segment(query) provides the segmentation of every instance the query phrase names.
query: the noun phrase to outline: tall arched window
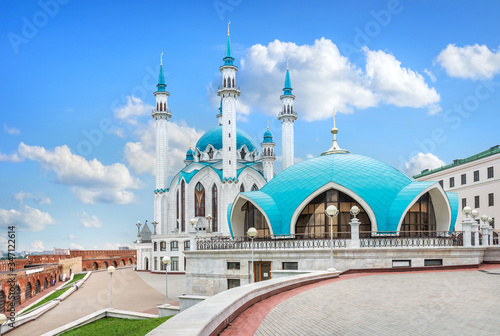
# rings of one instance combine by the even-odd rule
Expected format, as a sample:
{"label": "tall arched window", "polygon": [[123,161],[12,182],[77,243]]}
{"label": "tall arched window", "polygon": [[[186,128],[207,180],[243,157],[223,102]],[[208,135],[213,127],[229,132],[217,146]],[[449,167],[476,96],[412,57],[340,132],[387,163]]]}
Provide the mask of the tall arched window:
{"label": "tall arched window", "polygon": [[251,191],[258,191],[259,189],[256,184],[253,184],[252,189],[251,187]]}
{"label": "tall arched window", "polygon": [[178,231],[179,227],[180,210],[179,206],[180,204],[179,195],[179,190],[177,190],[176,199],[176,228]]}
{"label": "tall arched window", "polygon": [[184,232],[185,230],[185,184],[184,180],[182,180],[181,185],[181,231]]}
{"label": "tall arched window", "polygon": [[235,87],[235,82],[233,77],[232,82],[232,87]]}
{"label": "tall arched window", "polygon": [[240,155],[242,160],[244,160],[246,155],[246,152],[244,148],[241,148]]}
{"label": "tall arched window", "polygon": [[226,78],[224,78],[223,81],[223,87],[226,87]]}
{"label": "tall arched window", "polygon": [[262,237],[270,235],[269,227],[266,219],[263,215],[258,208],[255,207],[252,203],[247,201],[242,207],[241,210],[245,212],[244,227],[244,232],[247,232],[249,228],[254,227],[258,232],[258,237],[262,238]]}
{"label": "tall arched window", "polygon": [[405,215],[404,219],[402,223],[400,231],[402,232],[406,232],[405,235],[416,236],[421,235],[421,233],[431,231],[436,231],[436,221],[435,214],[431,199],[429,193],[425,193],[425,194],[421,196],[419,200],[415,202]]}
{"label": "tall arched window", "polygon": [[208,152],[209,159],[213,159],[214,152],[212,147],[211,147]]}
{"label": "tall arched window", "polygon": [[330,230],[330,218],[326,217],[325,210],[328,205],[335,205],[339,211],[339,215],[333,218],[333,233],[334,237],[338,237],[340,232],[346,233],[351,231],[349,223],[352,217],[350,213],[351,207],[355,205],[359,207],[360,211],[358,217],[361,224],[359,228],[360,237],[369,236],[371,229],[371,222],[365,210],[351,197],[337,190],[331,189],[319,195],[306,205],[299,216],[296,223],[296,233],[322,237],[329,236]]}
{"label": "tall arched window", "polygon": [[217,187],[214,183],[212,190],[212,232],[217,232],[218,230],[218,192]]}
{"label": "tall arched window", "polygon": [[205,216],[205,191],[203,185],[199,182],[198,182],[195,188],[195,216]]}
{"label": "tall arched window", "polygon": [[240,192],[244,192],[245,191],[243,183],[240,185]]}

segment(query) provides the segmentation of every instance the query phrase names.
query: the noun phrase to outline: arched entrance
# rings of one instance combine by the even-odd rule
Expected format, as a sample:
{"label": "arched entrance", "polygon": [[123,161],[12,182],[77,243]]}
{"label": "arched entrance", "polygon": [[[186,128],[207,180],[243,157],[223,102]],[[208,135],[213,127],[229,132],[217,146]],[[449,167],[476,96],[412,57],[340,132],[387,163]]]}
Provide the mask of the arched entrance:
{"label": "arched entrance", "polygon": [[400,231],[402,235],[409,236],[419,236],[423,233],[432,231],[432,232],[436,231],[436,218],[432,201],[430,194],[427,192],[421,196],[417,202],[415,202],[407,212],[402,222]]}
{"label": "arched entrance", "polygon": [[102,269],[107,269],[109,266],[107,261],[104,261],[102,264]]}
{"label": "arched entrance", "polygon": [[97,262],[94,262],[92,265],[92,270],[94,271],[98,269],[99,268]]}
{"label": "arched entrance", "polygon": [[54,286],[55,284],[54,278],[51,274],[50,279],[50,286]]}
{"label": "arched entrance", "polygon": [[132,265],[133,263],[132,258],[129,258],[128,261],[128,265]]}
{"label": "arched entrance", "polygon": [[116,268],[117,268],[117,262],[116,261],[112,261],[112,266]]}
{"label": "arched entrance", "polygon": [[145,270],[149,270],[149,262],[148,257],[145,257],[144,262],[145,266]]}
{"label": "arched entrance", "polygon": [[27,284],[25,290],[25,300],[27,300],[31,298],[31,293],[32,287],[30,282],[27,282]]}
{"label": "arched entrance", "polygon": [[41,281],[37,280],[35,286],[35,294],[38,294],[41,290],[40,286],[40,282]]}
{"label": "arched entrance", "polygon": [[16,285],[15,289],[14,290],[14,296],[13,300],[16,306],[19,306],[21,303],[21,289],[19,285]]}
{"label": "arched entrance", "polygon": [[48,287],[48,282],[47,277],[45,277],[44,282],[44,289],[47,289]]}
{"label": "arched entrance", "polygon": [[6,297],[5,296],[5,292],[2,290],[0,290],[0,313],[4,313],[5,311],[5,301]]}
{"label": "arched entrance", "polygon": [[361,205],[348,195],[340,191],[334,189],[330,189],[318,195],[304,207],[297,220],[295,230],[296,234],[317,237],[330,237],[330,218],[326,216],[325,211],[329,205],[334,205],[339,211],[338,215],[333,218],[333,237],[342,237],[342,233],[346,234],[346,238],[349,238],[351,229],[349,223],[352,218],[350,210],[353,206],[357,206],[360,210],[358,217],[361,224],[359,228],[360,236],[370,235],[371,227],[371,222],[368,215]]}
{"label": "arched entrance", "polygon": [[120,261],[120,266],[125,266],[125,262],[122,258]]}

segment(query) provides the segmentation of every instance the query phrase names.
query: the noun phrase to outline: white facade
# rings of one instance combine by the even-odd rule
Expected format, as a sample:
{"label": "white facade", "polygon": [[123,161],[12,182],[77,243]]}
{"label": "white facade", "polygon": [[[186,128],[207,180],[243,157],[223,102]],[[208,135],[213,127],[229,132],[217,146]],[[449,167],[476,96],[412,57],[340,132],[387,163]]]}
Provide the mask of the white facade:
{"label": "white facade", "polygon": [[[442,185],[445,191],[458,193],[459,197],[459,209],[468,206],[479,211],[479,217],[485,214],[494,219],[497,223],[493,223],[495,231],[500,232],[500,149],[496,145],[490,149],[492,155],[488,155],[487,151],[478,154],[479,159],[471,160],[475,156],[462,160],[455,160],[452,165],[430,171],[424,171],[420,174],[414,177],[419,181],[439,181]],[[463,215],[459,212],[456,225],[454,230],[461,231],[462,229],[460,222]]]}

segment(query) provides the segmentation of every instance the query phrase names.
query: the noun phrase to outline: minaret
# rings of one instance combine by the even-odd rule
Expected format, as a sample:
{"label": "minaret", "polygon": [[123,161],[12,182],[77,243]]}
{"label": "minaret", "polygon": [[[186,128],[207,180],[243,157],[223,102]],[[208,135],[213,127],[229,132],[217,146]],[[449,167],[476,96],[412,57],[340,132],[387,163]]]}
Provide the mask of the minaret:
{"label": "minaret", "polygon": [[269,123],[268,121],[267,130],[264,134],[264,138],[261,144],[262,150],[262,154],[261,156],[263,165],[264,177],[268,183],[273,177],[274,175],[274,165],[275,157],[274,150],[275,144],[273,141],[272,135],[269,129]]}
{"label": "minaret", "polygon": [[156,136],[156,185],[154,207],[154,220],[160,224],[159,234],[165,234],[167,231],[167,191],[168,175],[167,177],[168,163],[167,157],[168,151],[168,121],[171,116],[171,112],[168,108],[167,100],[170,94],[166,89],[165,80],[162,65],[162,52],[161,57],[160,71],[158,80],[157,89],[154,93],[156,100],[156,108],[152,112],[152,116],[155,120]]}
{"label": "minaret", "polygon": [[294,123],[297,118],[297,113],[293,110],[293,105],[295,97],[292,93],[292,90],[289,72],[289,65],[287,59],[287,67],[283,91],[285,92],[280,97],[282,104],[282,109],[279,114],[278,117],[282,124],[282,156],[283,170],[284,170],[293,164],[294,156]]}
{"label": "minaret", "polygon": [[233,63],[234,59],[232,56],[229,29],[229,21],[225,57],[223,58],[224,64],[220,68],[222,75],[222,84],[219,88],[218,93],[222,100],[223,151],[222,155],[223,159],[223,180],[229,180],[236,181],[237,175],[237,153],[236,115],[236,102],[237,98],[240,94],[240,90],[235,85],[236,81],[235,76],[238,69]]}
{"label": "minaret", "polygon": [[218,124],[219,126],[222,125],[223,122],[222,117],[222,97],[220,101],[219,113],[217,114]]}
{"label": "minaret", "polygon": [[337,141],[336,135],[338,134],[338,130],[336,127],[335,119],[336,115],[336,112],[334,108],[333,110],[333,127],[331,131],[332,135],[333,135],[333,139],[331,148],[325,152],[324,152],[320,155],[335,154],[342,154],[349,153],[349,151],[347,150],[341,149],[338,144]]}

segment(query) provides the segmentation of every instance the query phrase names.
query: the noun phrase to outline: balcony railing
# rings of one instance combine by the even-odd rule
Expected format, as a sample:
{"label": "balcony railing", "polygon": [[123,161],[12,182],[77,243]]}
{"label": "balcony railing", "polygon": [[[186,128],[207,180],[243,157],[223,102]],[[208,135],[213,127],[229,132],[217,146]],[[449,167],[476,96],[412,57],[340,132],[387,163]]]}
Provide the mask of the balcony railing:
{"label": "balcony railing", "polygon": [[284,112],[286,111],[280,111],[278,115],[278,117],[287,116],[291,116],[298,117],[297,112],[293,111],[287,112],[289,111]]}
{"label": "balcony railing", "polygon": [[218,90],[227,89],[233,89],[239,91],[240,91],[240,86],[227,86],[219,85],[218,88]]}
{"label": "balcony railing", "polygon": [[[405,247],[442,247],[463,246],[463,232],[459,231],[454,232],[436,231],[416,232],[360,232],[359,244],[361,248]],[[316,234],[300,234],[265,236],[259,236],[254,239],[254,249],[259,250],[288,249],[324,249],[331,248],[332,240],[329,233],[320,233]],[[251,249],[251,241],[247,236],[227,237],[218,237],[196,238],[197,250],[240,250]],[[333,240],[333,248],[345,248],[350,246],[351,235],[348,231],[339,233],[334,233]]]}

